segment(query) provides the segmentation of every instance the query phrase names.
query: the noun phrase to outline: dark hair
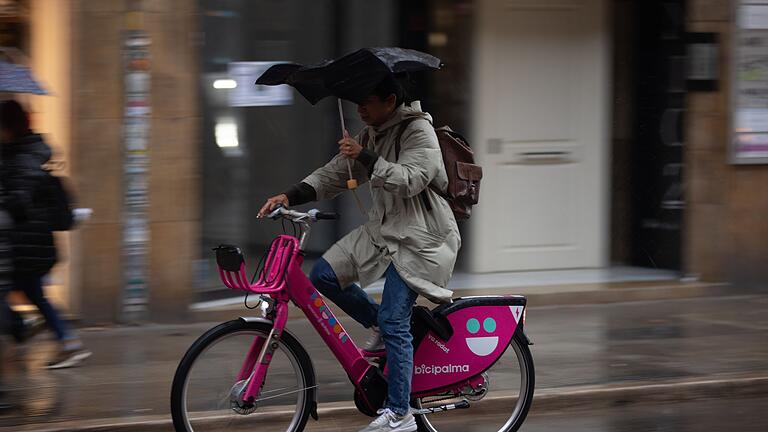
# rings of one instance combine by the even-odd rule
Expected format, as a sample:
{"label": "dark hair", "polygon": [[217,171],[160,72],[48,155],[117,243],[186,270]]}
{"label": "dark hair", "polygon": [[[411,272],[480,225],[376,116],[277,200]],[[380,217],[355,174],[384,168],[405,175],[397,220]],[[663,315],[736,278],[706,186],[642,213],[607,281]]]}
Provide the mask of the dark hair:
{"label": "dark hair", "polygon": [[0,128],[4,129],[10,132],[14,138],[20,138],[29,134],[30,132],[30,124],[28,114],[18,102],[14,100],[8,100],[0,103]]}
{"label": "dark hair", "polygon": [[403,85],[401,84],[400,80],[393,75],[389,75],[381,81],[373,91],[372,94],[378,97],[382,101],[393,94],[396,96],[396,100],[395,105],[396,107],[407,101],[407,95]]}

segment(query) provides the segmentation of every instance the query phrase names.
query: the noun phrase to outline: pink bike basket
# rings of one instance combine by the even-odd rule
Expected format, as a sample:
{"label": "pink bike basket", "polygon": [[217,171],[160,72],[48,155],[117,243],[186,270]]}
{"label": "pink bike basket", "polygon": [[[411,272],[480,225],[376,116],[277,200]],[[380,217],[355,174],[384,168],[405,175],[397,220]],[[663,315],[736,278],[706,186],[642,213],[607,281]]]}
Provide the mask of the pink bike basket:
{"label": "pink bike basket", "polygon": [[231,289],[240,290],[253,293],[275,293],[281,291],[285,286],[285,275],[298,247],[298,240],[294,237],[282,235],[276,238],[270,246],[263,266],[255,283],[250,283],[247,276],[244,256],[240,248],[232,245],[221,245],[215,249],[218,268],[220,277],[225,286]]}

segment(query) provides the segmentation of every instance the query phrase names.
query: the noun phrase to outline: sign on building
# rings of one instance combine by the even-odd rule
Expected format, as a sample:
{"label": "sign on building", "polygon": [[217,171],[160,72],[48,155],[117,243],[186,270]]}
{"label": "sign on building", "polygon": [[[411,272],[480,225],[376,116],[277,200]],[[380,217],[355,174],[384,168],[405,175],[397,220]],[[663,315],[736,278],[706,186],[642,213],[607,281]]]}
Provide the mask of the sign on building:
{"label": "sign on building", "polygon": [[734,35],[734,54],[732,90],[732,122],[731,157],[733,163],[742,164],[768,163],[768,0],[742,0],[737,5],[736,21]]}
{"label": "sign on building", "polygon": [[229,104],[233,107],[291,105],[293,101],[293,94],[291,89],[288,85],[272,86],[256,85],[255,82],[260,75],[277,62],[233,62],[229,64],[229,77],[236,82],[236,86],[229,91]]}

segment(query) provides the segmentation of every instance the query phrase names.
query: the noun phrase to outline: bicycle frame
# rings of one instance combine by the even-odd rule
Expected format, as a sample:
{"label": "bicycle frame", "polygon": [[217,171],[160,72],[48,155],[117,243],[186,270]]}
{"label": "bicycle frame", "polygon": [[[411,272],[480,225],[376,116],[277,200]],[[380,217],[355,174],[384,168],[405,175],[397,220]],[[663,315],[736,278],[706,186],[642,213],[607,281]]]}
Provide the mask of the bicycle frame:
{"label": "bicycle frame", "polygon": [[[339,362],[371,412],[375,412],[386,395],[380,391],[386,384],[386,371],[369,362],[301,269],[304,257],[301,247],[306,236],[302,234],[302,240],[282,234],[273,241],[264,267],[256,284],[248,283],[243,255],[238,248],[231,246],[220,246],[217,256],[221,278],[229,288],[270,296],[272,306],[267,314],[273,325],[267,337],[256,337],[252,344],[237,378],[237,382],[245,381],[244,386],[235,386],[242,401],[257,401],[271,360],[287,323],[289,302],[293,302],[305,315]],[[457,392],[468,386],[474,388],[483,385],[484,379],[480,375],[492,366],[505,351],[516,332],[523,333],[526,299],[522,296],[478,296],[454,299],[452,303],[439,307],[439,312],[455,334],[448,339],[439,340],[436,334],[424,330],[417,348],[414,353],[414,377],[412,383],[412,396],[417,397],[445,392]]]}
{"label": "bicycle frame", "polygon": [[249,380],[241,396],[244,401],[257,400],[271,360],[287,322],[289,300],[301,309],[339,362],[355,386],[359,387],[368,370],[373,367],[363,356],[360,349],[354,342],[313,285],[301,269],[304,256],[295,237],[280,235],[273,241],[264,270],[256,283],[252,284],[247,282],[244,262],[240,262],[240,269],[236,272],[219,267],[220,275],[227,287],[259,294],[267,294],[274,300],[273,327],[267,338],[257,337],[251,346],[236,381]]}

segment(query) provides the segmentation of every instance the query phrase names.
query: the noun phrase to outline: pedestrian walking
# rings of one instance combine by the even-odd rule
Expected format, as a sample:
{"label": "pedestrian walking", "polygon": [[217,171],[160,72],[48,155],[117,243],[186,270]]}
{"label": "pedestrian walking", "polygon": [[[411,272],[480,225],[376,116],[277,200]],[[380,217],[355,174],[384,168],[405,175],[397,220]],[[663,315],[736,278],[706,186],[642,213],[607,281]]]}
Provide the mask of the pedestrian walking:
{"label": "pedestrian walking", "polygon": [[[57,261],[57,251],[54,242],[51,216],[56,210],[51,205],[49,174],[43,167],[51,158],[51,150],[41,136],[31,131],[28,114],[18,102],[10,100],[0,103],[0,173],[0,180],[6,189],[6,207],[12,216],[14,224],[9,233],[13,269],[11,275],[12,290],[22,292],[38,309],[60,344],[58,352],[47,366],[53,369],[75,366],[91,355],[74,333],[61,318],[59,313],[46,298],[43,288],[43,280]],[[18,314],[3,304],[13,323],[13,331],[23,335],[23,321]]]}

